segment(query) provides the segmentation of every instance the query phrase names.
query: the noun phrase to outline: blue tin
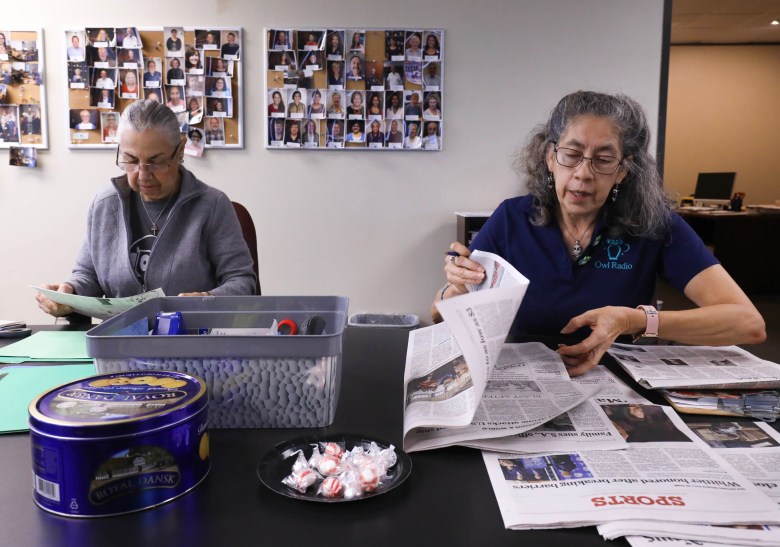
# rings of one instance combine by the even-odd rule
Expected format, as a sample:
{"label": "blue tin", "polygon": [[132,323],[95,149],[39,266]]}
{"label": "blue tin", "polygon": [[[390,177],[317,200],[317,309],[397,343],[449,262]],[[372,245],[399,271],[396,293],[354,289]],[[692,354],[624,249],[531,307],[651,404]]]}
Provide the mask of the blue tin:
{"label": "blue tin", "polygon": [[33,472],[33,496],[35,503],[46,511],[70,517],[96,517],[114,515],[147,509],[171,500],[191,490],[205,478],[210,468],[208,431],[208,397],[205,383],[196,377],[169,371],[141,371],[98,375],[62,385],[39,396],[29,406]]}

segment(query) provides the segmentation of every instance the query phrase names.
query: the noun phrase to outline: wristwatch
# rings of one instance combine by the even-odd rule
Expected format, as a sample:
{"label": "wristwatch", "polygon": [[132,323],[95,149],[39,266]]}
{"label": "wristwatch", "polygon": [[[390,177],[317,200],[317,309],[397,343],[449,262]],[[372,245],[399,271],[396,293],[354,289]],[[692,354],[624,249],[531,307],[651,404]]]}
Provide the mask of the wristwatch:
{"label": "wristwatch", "polygon": [[634,339],[634,341],[644,338],[658,338],[659,322],[659,317],[658,312],[655,307],[647,305],[640,305],[636,308],[643,311],[646,315],[646,326],[644,332],[638,335]]}

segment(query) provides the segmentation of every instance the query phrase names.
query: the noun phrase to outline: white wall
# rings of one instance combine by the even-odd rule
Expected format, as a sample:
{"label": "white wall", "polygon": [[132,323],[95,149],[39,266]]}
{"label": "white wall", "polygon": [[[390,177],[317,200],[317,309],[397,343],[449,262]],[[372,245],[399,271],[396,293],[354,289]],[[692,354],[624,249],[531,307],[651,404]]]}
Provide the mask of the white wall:
{"label": "white wall", "polygon": [[[250,209],[259,233],[260,272],[263,294],[339,294],[351,297],[351,311],[418,313],[425,321],[434,292],[443,284],[443,253],[455,236],[454,211],[492,209],[504,198],[522,193],[523,185],[511,170],[511,158],[533,126],[542,121],[561,96],[578,88],[627,93],[643,103],[655,128],[657,115],[663,0],[485,0],[478,2],[442,0],[312,0],[302,3],[272,1],[195,0],[185,3],[135,0],[118,11],[83,0],[32,0],[3,13],[3,27],[42,26],[45,31],[50,149],[39,153],[39,170],[0,166],[0,201],[2,276],[0,287],[0,318],[18,318],[34,324],[52,321],[36,308],[30,285],[66,279],[84,231],[86,209],[94,192],[116,173],[111,151],[68,150],[65,96],[65,28],[101,25],[240,26],[244,28],[245,90],[245,150],[209,150],[202,160],[187,158],[187,165],[204,181],[218,187]],[[445,29],[445,95],[446,149],[439,153],[310,152],[272,151],[263,148],[262,27],[307,27],[439,27]]]}
{"label": "white wall", "polygon": [[774,45],[750,46],[677,46],[670,49],[669,86],[665,159],[665,177],[668,188],[685,196],[693,194],[698,172],[737,171],[734,190],[746,193],[746,204],[772,203],[780,197],[777,173],[777,144],[780,139],[780,109],[777,105],[780,82],[780,46]]}

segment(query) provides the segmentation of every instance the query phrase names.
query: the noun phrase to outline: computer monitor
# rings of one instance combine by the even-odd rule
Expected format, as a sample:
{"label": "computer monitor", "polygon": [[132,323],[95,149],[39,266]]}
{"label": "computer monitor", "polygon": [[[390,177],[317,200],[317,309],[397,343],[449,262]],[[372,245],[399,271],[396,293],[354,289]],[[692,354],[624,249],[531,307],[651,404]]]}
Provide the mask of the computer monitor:
{"label": "computer monitor", "polygon": [[699,173],[694,194],[694,201],[696,205],[729,205],[732,195],[736,172],[720,172],[718,173]]}

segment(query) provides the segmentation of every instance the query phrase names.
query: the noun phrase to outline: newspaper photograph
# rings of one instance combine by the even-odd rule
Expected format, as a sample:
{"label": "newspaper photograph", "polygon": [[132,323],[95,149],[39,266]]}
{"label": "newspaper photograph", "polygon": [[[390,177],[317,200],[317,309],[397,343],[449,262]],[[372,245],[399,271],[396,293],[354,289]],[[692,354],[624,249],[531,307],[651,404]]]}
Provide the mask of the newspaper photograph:
{"label": "newspaper photograph", "polygon": [[[479,399],[475,399],[478,393],[462,355],[453,358],[449,353],[444,353],[445,364],[431,371],[426,368],[406,379],[404,450],[411,451],[438,448],[455,444],[477,448],[490,448],[501,445],[502,439],[496,439],[530,430],[561,415],[570,409],[584,407],[574,416],[579,432],[570,420],[563,418],[559,423],[561,435],[586,437],[586,432],[612,439],[615,449],[626,446],[601,409],[585,402],[601,389],[600,385],[582,387],[570,380],[560,356],[540,343],[521,344],[504,344],[489,379]],[[442,427],[462,418],[471,418],[467,425],[458,427]],[[510,447],[522,444],[523,439],[513,437],[507,440]],[[411,338],[424,329],[410,332],[410,345],[421,342]],[[444,328],[446,322],[427,329]],[[556,425],[549,426],[551,436],[555,431]],[[538,439],[545,439],[547,434],[540,432]],[[446,343],[448,351],[454,346]],[[407,373],[411,370],[407,362]],[[410,351],[409,356],[418,352]]]}
{"label": "newspaper photograph", "polygon": [[575,452],[530,454],[483,452],[483,456],[505,526],[514,529],[574,527],[637,519],[658,522],[665,526],[672,523],[767,525],[780,523],[780,510],[774,502],[691,431],[669,407],[633,403],[604,405],[604,409],[629,445],[627,450],[584,450]]}
{"label": "newspaper photograph", "polygon": [[736,346],[713,347],[705,346],[688,346],[668,345],[648,346],[625,344],[613,344],[608,352],[640,385],[653,389],[666,388],[701,388],[720,389],[733,388],[752,389],[780,387],[780,365],[759,358]]}
{"label": "newspaper photograph", "polygon": [[70,306],[75,312],[98,319],[108,319],[132,308],[141,303],[151,299],[165,296],[164,291],[160,288],[137,295],[128,297],[116,298],[89,297],[55,291],[31,285],[30,287],[57,303]]}

